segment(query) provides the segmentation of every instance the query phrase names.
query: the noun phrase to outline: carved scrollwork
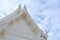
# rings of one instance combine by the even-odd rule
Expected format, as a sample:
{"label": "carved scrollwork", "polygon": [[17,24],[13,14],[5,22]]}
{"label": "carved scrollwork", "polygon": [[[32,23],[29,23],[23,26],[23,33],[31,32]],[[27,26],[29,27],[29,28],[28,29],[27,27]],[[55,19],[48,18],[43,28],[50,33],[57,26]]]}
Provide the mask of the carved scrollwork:
{"label": "carved scrollwork", "polygon": [[37,33],[38,33],[37,29],[38,30],[35,26],[32,30],[32,32]]}
{"label": "carved scrollwork", "polygon": [[31,19],[28,19],[27,24],[27,25],[31,26],[35,26],[34,25]]}
{"label": "carved scrollwork", "polygon": [[30,27],[32,30],[32,32],[37,33],[37,29],[38,28],[34,27],[34,25],[30,19],[27,23]]}

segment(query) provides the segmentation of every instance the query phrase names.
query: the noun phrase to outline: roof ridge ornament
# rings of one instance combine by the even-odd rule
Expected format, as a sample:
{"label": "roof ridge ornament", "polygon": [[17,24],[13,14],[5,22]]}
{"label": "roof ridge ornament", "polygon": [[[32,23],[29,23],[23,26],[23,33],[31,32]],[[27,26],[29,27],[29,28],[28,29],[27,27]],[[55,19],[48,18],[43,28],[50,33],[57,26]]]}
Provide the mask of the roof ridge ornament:
{"label": "roof ridge ornament", "polygon": [[26,12],[27,12],[26,4],[25,6],[24,4],[23,11]]}
{"label": "roof ridge ornament", "polygon": [[24,5],[23,9],[26,9],[26,5]]}
{"label": "roof ridge ornament", "polygon": [[21,4],[19,4],[19,8],[18,6],[19,10],[23,9],[21,7]]}

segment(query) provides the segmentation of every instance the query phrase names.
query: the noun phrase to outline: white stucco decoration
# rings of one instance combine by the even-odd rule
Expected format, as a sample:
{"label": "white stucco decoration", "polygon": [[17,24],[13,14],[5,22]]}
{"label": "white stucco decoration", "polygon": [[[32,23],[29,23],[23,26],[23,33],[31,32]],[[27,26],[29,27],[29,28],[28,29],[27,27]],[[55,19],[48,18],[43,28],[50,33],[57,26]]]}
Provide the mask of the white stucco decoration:
{"label": "white stucco decoration", "polygon": [[43,31],[38,27],[31,17],[27,11],[26,6],[24,6],[22,10],[21,5],[19,5],[19,7],[9,15],[1,19],[0,20],[0,40],[47,40],[47,36],[46,38],[45,35]]}

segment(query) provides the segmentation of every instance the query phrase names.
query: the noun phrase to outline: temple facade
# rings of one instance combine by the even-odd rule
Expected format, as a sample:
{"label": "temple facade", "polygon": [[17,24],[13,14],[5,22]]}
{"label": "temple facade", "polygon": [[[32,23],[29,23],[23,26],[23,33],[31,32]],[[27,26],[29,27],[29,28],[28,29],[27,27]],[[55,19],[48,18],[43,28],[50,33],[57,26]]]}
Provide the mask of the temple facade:
{"label": "temple facade", "polygon": [[7,16],[1,19],[0,20],[0,40],[47,40],[47,36],[37,25],[33,20],[29,14],[26,8],[26,6],[24,6],[22,10],[21,5],[19,5],[19,7],[10,14]]}

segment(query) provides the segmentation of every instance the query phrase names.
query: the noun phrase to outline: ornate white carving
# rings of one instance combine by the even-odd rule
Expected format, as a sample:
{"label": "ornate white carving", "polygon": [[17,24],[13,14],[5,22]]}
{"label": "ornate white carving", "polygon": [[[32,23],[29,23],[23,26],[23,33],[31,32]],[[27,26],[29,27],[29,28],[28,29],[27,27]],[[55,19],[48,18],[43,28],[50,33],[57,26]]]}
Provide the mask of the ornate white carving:
{"label": "ornate white carving", "polygon": [[[19,8],[13,12],[12,15],[7,17],[7,19],[4,18],[5,20],[3,20],[4,22],[0,24],[0,27],[2,27],[3,28],[5,25],[6,27],[11,27],[12,28],[11,26],[15,25],[15,24],[17,24],[16,26],[13,27],[13,28],[16,27],[16,29],[19,30],[17,28],[18,25],[20,27],[20,25],[17,24],[18,23],[23,20],[23,23],[21,23],[21,25],[25,22],[26,24],[23,25],[20,29],[23,31],[24,30],[25,32],[31,32],[32,33],[32,35],[35,35],[33,36],[33,39],[29,38],[29,36],[31,36],[31,35],[29,35],[26,33],[26,36],[25,33],[21,33],[24,34],[23,37],[19,33],[18,34],[11,34],[11,33],[8,33],[8,34],[14,35],[14,36],[19,36],[19,37],[25,38],[25,39],[28,39],[28,40],[40,40],[41,38],[43,38],[43,40],[45,40],[47,38],[45,37],[47,33],[46,34],[42,34],[40,30],[38,27],[34,22],[31,17],[29,16],[29,14],[27,14],[28,13],[26,9],[26,6],[24,6],[23,10],[19,11],[21,9],[21,6],[19,6]],[[1,38],[1,37],[4,37],[5,34],[7,33],[8,30],[4,29],[2,31],[0,31],[0,36],[2,36],[0,37]],[[26,26],[27,25],[29,29],[25,31],[25,29],[23,27],[25,25],[26,29],[28,28]],[[5,22],[7,20],[7,22]],[[23,30],[21,28],[23,28]],[[16,30],[15,33],[16,33]],[[16,11],[16,13],[15,12]],[[21,12],[22,11],[22,13]],[[21,20],[21,19],[23,19]],[[15,13],[15,14],[14,14]],[[18,13],[18,14],[17,14]],[[21,14],[20,14],[21,13]],[[8,20],[7,20],[8,19]],[[2,26],[3,26],[3,27]]]}

